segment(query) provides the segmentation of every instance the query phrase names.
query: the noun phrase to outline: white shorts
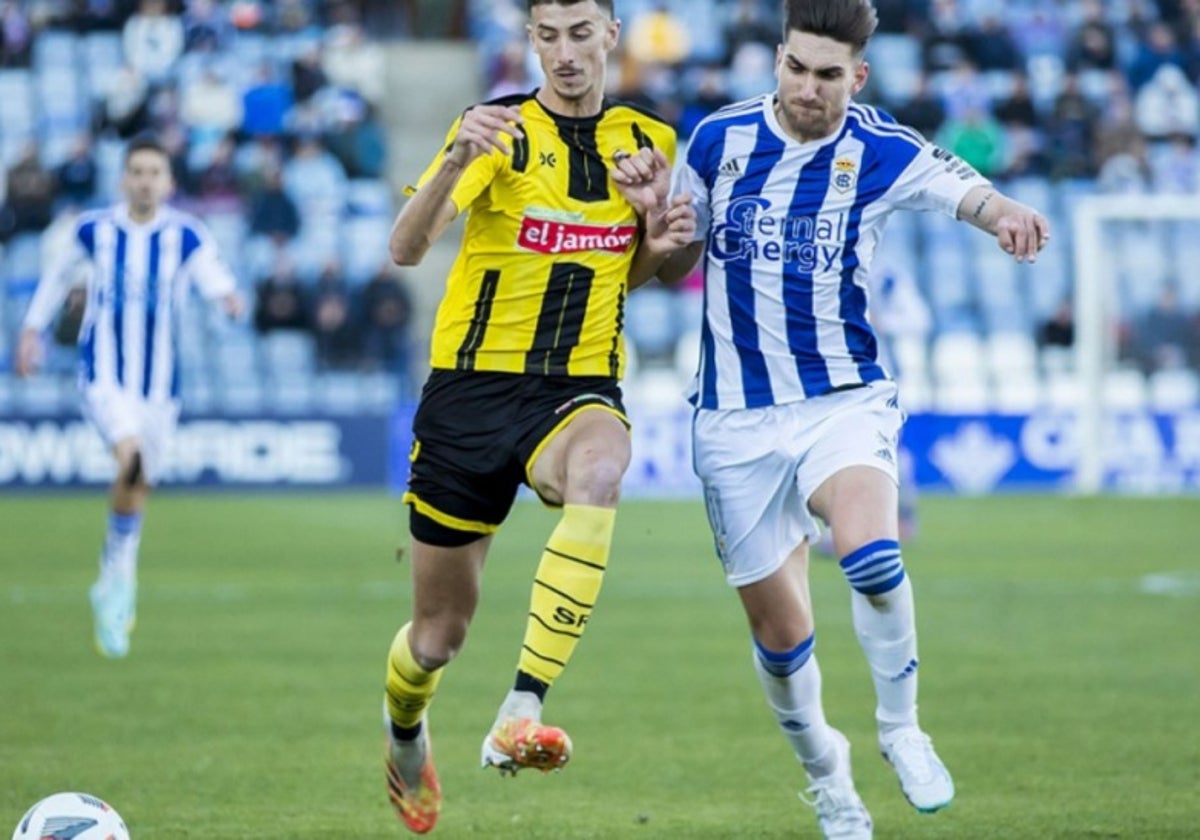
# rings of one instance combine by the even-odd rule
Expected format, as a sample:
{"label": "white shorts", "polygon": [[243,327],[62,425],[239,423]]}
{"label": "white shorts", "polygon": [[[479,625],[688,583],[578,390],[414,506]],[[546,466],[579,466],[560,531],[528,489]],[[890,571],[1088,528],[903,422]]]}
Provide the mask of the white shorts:
{"label": "white shorts", "polygon": [[108,447],[112,447],[122,440],[133,438],[138,439],[142,460],[142,469],[148,483],[154,483],[159,476],[165,454],[178,422],[180,404],[176,401],[148,401],[138,394],[106,386],[89,386],[82,389],[83,414],[97,430]]}
{"label": "white shorts", "polygon": [[904,416],[897,403],[897,387],[892,381],[878,381],[868,386],[781,405],[750,409],[698,410],[693,421],[694,469],[704,485],[705,503],[718,554],[729,583],[738,588],[770,576],[805,538],[815,539],[822,528],[808,506],[808,500],[825,480],[846,467],[864,465],[879,469],[897,482],[897,443]]}

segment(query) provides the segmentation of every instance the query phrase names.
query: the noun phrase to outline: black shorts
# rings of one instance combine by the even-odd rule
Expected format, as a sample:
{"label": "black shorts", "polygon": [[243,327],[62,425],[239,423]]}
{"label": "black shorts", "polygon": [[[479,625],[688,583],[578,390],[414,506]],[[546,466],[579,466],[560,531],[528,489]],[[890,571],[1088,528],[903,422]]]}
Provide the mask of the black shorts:
{"label": "black shorts", "polygon": [[434,545],[447,546],[463,545],[495,531],[508,515],[520,484],[530,484],[529,470],[537,454],[570,419],[583,409],[608,410],[628,425],[618,380],[604,377],[549,376],[435,369],[425,384],[414,420],[409,484],[403,500],[411,506],[410,529],[415,538]]}

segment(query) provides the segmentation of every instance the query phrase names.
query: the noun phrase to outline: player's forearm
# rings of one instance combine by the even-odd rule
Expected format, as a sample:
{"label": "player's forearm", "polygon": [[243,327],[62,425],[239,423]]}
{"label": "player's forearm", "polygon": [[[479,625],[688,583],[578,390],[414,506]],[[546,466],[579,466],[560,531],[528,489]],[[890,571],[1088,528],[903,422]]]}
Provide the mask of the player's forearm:
{"label": "player's forearm", "polygon": [[695,264],[702,243],[694,243],[685,248],[667,253],[654,253],[643,245],[639,246],[630,269],[628,287],[630,292],[656,278],[665,285],[672,286],[681,281],[691,270]]}
{"label": "player's forearm", "polygon": [[973,187],[961,201],[958,208],[958,218],[992,235],[997,235],[999,220],[1005,216],[1023,208],[1023,206],[1002,194],[993,185]]}
{"label": "player's forearm", "polygon": [[54,271],[44,277],[39,283],[31,300],[23,321],[23,328],[39,333],[47,329],[65,300],[69,289],[69,284],[65,282],[65,277],[62,272]]}
{"label": "player's forearm", "polygon": [[435,173],[408,201],[397,217],[389,237],[389,249],[395,264],[409,266],[418,264],[454,216],[451,196],[463,171],[462,167],[447,160],[443,162]]}

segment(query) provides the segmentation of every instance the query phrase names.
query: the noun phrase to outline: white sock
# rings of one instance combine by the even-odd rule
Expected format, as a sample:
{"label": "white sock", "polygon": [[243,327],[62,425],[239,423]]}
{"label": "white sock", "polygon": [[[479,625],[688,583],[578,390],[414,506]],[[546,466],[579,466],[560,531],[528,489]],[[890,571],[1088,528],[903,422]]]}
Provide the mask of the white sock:
{"label": "white sock", "polygon": [[802,665],[788,676],[779,676],[767,670],[758,651],[754,651],[753,660],[756,673],[763,688],[768,705],[797,758],[811,777],[823,777],[837,770],[835,745],[825,718],[821,701],[821,674],[815,655],[809,655]]}
{"label": "white sock", "polygon": [[[855,631],[871,671],[877,697],[876,719],[881,733],[905,726],[917,726],[917,676],[918,662],[913,595],[910,580],[906,575],[899,585],[885,593],[869,597],[857,591],[852,591],[852,612]],[[871,597],[877,601],[878,605],[871,603]]]}
{"label": "white sock", "polygon": [[500,707],[497,718],[497,724],[508,718],[527,718],[541,723],[542,702],[534,692],[511,689],[506,696]]}
{"label": "white sock", "polygon": [[142,518],[140,513],[130,514],[120,514],[110,511],[105,543],[101,559],[101,574],[103,578],[112,575],[132,580],[136,575],[138,552],[140,540]]}

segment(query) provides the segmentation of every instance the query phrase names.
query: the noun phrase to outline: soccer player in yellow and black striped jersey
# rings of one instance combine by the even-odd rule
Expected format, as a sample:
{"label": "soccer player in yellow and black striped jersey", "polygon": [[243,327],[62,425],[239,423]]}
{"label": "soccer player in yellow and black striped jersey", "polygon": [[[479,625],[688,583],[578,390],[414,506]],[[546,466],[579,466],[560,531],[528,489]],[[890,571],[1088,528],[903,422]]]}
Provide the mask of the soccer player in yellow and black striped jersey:
{"label": "soccer player in yellow and black striped jersey", "polygon": [[507,516],[520,483],[529,484],[545,503],[562,509],[562,518],[546,544],[537,570],[515,682],[482,746],[482,763],[512,774],[521,768],[558,769],[568,761],[572,744],[564,731],[540,722],[544,695],[568,661],[590,617],[607,564],[621,479],[630,457],[629,433],[618,382],[623,369],[622,317],[627,291],[656,275],[671,281],[681,272],[674,259],[696,230],[689,197],[667,201],[676,138],[670,126],[652,112],[604,99],[605,66],[621,31],[610,0],[529,0],[529,39],[541,62],[547,84],[531,93],[473,106],[461,115],[396,221],[389,246],[397,264],[415,265],[456,216],[467,213],[463,241],[438,312],[432,342],[432,369],[416,413],[408,493],[413,553],[413,618],[397,632],[388,656],[386,706],[388,792],[400,818],[415,832],[431,830],[442,800],[430,753],[426,712],[446,663],[460,650],[478,601],[482,566],[494,533]]}

